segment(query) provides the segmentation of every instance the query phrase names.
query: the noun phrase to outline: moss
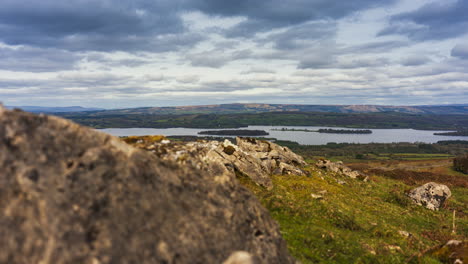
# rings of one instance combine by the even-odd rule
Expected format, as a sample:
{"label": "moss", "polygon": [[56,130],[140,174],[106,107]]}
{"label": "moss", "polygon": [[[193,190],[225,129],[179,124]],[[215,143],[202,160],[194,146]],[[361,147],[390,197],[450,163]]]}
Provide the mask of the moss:
{"label": "moss", "polygon": [[231,155],[237,150],[232,146],[230,145],[227,146],[225,146],[223,150],[226,154]]}

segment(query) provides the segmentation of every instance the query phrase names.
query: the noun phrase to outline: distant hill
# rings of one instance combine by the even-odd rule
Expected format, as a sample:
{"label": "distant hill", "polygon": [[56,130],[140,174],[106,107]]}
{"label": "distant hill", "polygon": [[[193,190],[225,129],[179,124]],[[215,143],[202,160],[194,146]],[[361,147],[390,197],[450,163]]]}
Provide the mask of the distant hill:
{"label": "distant hill", "polygon": [[105,109],[99,108],[85,108],[80,106],[60,107],[51,107],[31,106],[6,106],[6,108],[11,109],[18,108],[23,110],[24,111],[36,113],[48,113],[69,112],[79,112],[96,111],[100,111]]}
{"label": "distant hill", "polygon": [[320,112],[343,113],[371,113],[392,112],[412,114],[468,114],[468,105],[432,105],[410,106],[393,106],[371,105],[305,105],[283,104],[256,104],[252,103],[246,104],[236,103],[234,104],[204,105],[192,106],[158,107],[150,107],[136,108],[108,110],[100,112],[99,115],[143,114],[148,115],[185,114],[210,114],[214,113],[219,114],[246,113],[281,112]]}

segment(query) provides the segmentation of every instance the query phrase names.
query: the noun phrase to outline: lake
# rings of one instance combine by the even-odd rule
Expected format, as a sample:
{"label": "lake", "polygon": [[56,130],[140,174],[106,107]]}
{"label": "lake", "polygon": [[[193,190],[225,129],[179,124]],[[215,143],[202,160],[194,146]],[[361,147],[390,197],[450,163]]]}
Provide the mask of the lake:
{"label": "lake", "polygon": [[[243,129],[260,130],[266,130],[270,135],[265,137],[275,138],[279,140],[288,140],[297,142],[304,145],[323,145],[330,142],[343,143],[374,143],[413,142],[434,143],[443,140],[468,140],[468,136],[438,136],[432,134],[438,132],[447,132],[446,130],[442,131],[431,131],[408,129],[371,129],[373,134],[332,134],[311,132],[291,131],[277,131],[273,130],[282,128],[293,129],[306,129],[310,130],[327,129],[349,129],[351,128],[328,127],[304,126],[251,126]],[[214,130],[214,129],[173,128],[162,129],[145,128],[109,128],[98,130],[116,136],[131,136],[154,135],[177,136],[189,135],[192,136],[199,136],[197,133],[201,131]],[[219,131],[224,129],[215,129]]]}

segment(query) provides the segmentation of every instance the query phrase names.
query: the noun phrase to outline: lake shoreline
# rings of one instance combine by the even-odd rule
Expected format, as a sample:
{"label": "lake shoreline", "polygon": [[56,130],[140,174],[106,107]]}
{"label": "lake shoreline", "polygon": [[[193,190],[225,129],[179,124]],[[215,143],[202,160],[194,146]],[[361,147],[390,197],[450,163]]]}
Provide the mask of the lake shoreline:
{"label": "lake shoreline", "polygon": [[[277,129],[285,128],[304,129],[314,130],[331,128],[336,129],[337,127],[289,126],[249,126],[248,129],[255,130],[264,130],[269,133],[268,138],[275,138],[278,140],[284,140],[293,141],[303,145],[324,145],[328,143],[394,143],[403,142],[414,143],[418,142],[425,143],[435,143],[439,141],[450,140],[468,140],[467,136],[441,136],[433,135],[434,131],[430,131],[410,129],[371,129],[373,134],[336,134],[283,131],[277,131]],[[154,135],[177,136],[200,136],[199,132],[209,130],[207,129],[183,128],[166,128],[162,129],[146,128],[113,128],[111,129],[100,129],[98,130],[116,136],[131,136]],[[437,130],[437,132],[449,132],[446,130]],[[218,129],[221,130],[228,130],[226,129]]]}

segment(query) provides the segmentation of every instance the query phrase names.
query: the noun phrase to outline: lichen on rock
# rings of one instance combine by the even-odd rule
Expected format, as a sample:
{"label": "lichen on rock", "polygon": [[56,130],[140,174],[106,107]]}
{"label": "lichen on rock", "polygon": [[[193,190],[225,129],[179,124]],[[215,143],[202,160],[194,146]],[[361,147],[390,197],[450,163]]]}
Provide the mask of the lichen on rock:
{"label": "lichen on rock", "polygon": [[425,207],[431,210],[438,210],[444,203],[447,199],[451,197],[451,192],[449,188],[445,185],[431,182],[425,184],[410,191],[408,195],[413,202],[417,204]]}
{"label": "lichen on rock", "polygon": [[163,159],[175,161],[184,164],[188,162],[197,167],[219,175],[234,179],[236,177],[236,173],[247,176],[259,185],[269,189],[273,188],[273,184],[270,177],[272,174],[295,175],[305,175],[308,173],[301,169],[306,164],[302,157],[294,153],[287,148],[268,141],[249,138],[236,137],[236,145],[227,139],[223,142],[213,141],[173,142],[164,144],[157,142],[146,144],[137,144],[141,141],[135,140],[132,144],[152,152],[159,157]]}

